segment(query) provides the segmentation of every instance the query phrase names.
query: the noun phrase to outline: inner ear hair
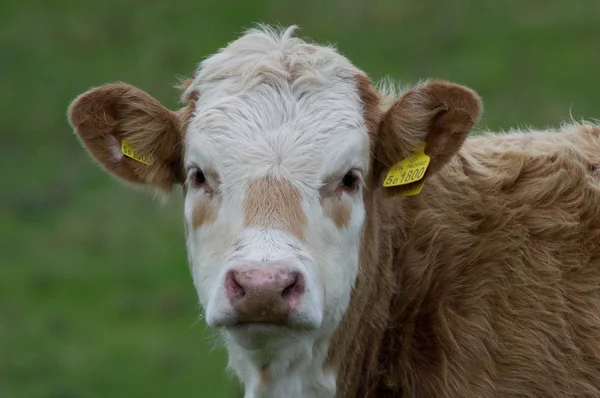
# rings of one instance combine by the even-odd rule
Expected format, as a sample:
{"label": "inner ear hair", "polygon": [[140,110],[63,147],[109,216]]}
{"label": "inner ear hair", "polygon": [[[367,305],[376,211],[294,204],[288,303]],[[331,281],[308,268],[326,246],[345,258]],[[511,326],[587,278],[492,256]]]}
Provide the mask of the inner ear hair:
{"label": "inner ear hair", "polygon": [[450,83],[436,82],[428,85],[432,102],[431,106],[435,108],[434,115],[431,120],[430,128],[424,140],[426,145],[425,152],[432,159],[426,173],[434,174],[459,151],[472,128],[479,119],[482,111],[482,102],[477,93],[466,87]]}
{"label": "inner ear hair", "polygon": [[466,136],[481,114],[481,101],[477,93],[467,87],[442,81],[427,81],[410,88],[397,99],[384,114],[379,126],[378,145],[378,157],[385,167],[389,167],[413,153],[424,142],[426,146],[426,153],[434,155],[442,154],[443,149],[438,147],[448,145],[455,148],[460,147]]}

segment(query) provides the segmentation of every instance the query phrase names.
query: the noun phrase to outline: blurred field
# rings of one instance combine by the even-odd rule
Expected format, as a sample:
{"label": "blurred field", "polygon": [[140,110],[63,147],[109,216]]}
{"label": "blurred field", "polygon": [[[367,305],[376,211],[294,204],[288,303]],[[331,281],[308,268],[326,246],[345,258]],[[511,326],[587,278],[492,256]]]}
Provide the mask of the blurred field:
{"label": "blurred field", "polygon": [[178,76],[191,74],[197,63],[257,21],[300,25],[302,34],[319,41],[337,43],[341,51],[376,80],[387,74],[406,83],[433,76],[474,87],[484,98],[485,114],[477,129],[556,125],[569,117],[600,118],[600,4],[599,0],[494,1],[490,0],[422,1],[268,1],[79,1],[71,0],[0,2],[0,122],[0,189],[0,397],[70,398],[75,397],[217,397],[240,396],[234,381],[225,377],[225,351],[217,346],[202,321],[187,265],[184,243],[180,194],[163,207],[149,195],[123,188],[97,168],[79,146],[66,121],[66,107],[75,96],[93,86],[119,80],[140,86],[172,108],[177,106],[178,92],[172,87]]}

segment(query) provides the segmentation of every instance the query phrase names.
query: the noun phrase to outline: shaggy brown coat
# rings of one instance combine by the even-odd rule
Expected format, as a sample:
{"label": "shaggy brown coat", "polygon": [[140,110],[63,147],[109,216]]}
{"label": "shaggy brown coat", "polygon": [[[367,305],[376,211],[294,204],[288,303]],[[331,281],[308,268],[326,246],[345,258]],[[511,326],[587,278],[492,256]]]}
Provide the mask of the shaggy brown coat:
{"label": "shaggy brown coat", "polygon": [[573,397],[600,397],[600,130],[598,126],[573,124],[554,132],[517,132],[469,138],[455,157],[427,181],[421,193],[413,197],[381,198],[382,188],[374,187],[374,195],[365,199],[369,215],[364,236],[360,275],[348,312],[334,339],[330,352],[329,365],[338,368],[338,396],[343,397]]}

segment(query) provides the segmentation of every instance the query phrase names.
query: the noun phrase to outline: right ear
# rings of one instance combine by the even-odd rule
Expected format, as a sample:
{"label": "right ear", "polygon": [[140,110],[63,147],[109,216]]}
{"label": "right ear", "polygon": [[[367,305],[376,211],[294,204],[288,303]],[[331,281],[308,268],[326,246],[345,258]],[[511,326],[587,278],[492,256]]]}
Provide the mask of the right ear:
{"label": "right ear", "polygon": [[[389,169],[396,163],[408,158],[412,154],[418,155],[417,150],[424,145],[424,154],[430,158],[429,167],[421,167],[424,173],[419,180],[403,185],[385,187],[384,194],[392,196],[417,187],[443,167],[460,149],[473,126],[480,117],[482,110],[482,101],[476,92],[464,86],[443,81],[429,81],[417,85],[409,89],[394,102],[383,116],[379,125],[377,157],[384,171]],[[411,170],[405,172],[402,176],[413,174]]]}
{"label": "right ear", "polygon": [[184,179],[182,160],[182,122],[176,113],[167,109],[151,96],[138,88],[122,83],[115,83],[92,89],[78,96],[68,107],[68,119],[80,141],[88,152],[106,171],[122,180],[137,184],[148,184],[168,193],[174,184],[182,183]]}

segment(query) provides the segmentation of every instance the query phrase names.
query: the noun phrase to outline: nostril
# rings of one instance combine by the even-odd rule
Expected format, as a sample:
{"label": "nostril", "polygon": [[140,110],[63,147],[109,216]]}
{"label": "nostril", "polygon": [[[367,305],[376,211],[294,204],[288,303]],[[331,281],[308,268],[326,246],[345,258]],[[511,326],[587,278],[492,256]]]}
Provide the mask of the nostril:
{"label": "nostril", "polygon": [[282,292],[281,297],[286,301],[294,308],[297,306],[301,295],[305,292],[305,285],[303,276],[300,273],[294,272],[292,277],[291,282]]}
{"label": "nostril", "polygon": [[296,283],[295,280],[292,284],[285,288],[282,292],[282,297],[285,299],[289,297],[292,293],[294,290],[296,286]]}
{"label": "nostril", "polygon": [[226,280],[226,289],[228,298],[233,299],[238,299],[243,298],[246,294],[244,288],[240,285],[236,279],[236,275],[234,271],[230,271],[227,275]]}
{"label": "nostril", "polygon": [[286,286],[282,292],[282,297],[286,298],[288,296],[297,288],[298,284],[298,275],[297,273],[293,273],[290,277],[289,283],[287,287]]}

